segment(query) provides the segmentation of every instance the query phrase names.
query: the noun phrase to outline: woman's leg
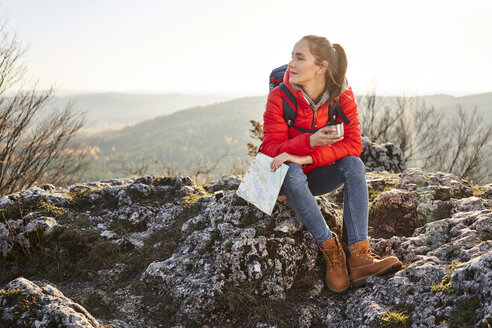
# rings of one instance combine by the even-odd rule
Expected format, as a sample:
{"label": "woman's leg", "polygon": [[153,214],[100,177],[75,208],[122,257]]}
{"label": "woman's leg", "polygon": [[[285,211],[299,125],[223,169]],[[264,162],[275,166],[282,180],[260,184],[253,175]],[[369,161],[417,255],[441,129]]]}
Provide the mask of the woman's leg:
{"label": "woman's leg", "polygon": [[321,244],[328,239],[332,238],[332,234],[327,225],[317,203],[309,189],[306,175],[298,164],[287,162],[289,169],[286,175],[283,183],[282,190],[285,193],[292,208],[298,217],[314,238],[316,242]]}
{"label": "woman's leg", "polygon": [[366,278],[373,275],[381,275],[397,269],[401,268],[402,264],[394,255],[386,258],[382,258],[369,251],[369,243],[367,235],[368,219],[368,203],[369,205],[367,182],[365,178],[365,167],[360,158],[353,156],[347,156],[332,164],[316,168],[307,174],[308,183],[313,195],[319,195],[331,191],[338,185],[344,184],[344,221],[347,229],[349,249],[348,265],[350,269],[350,278],[356,287],[361,286],[366,283]]}
{"label": "woman's leg", "polygon": [[307,174],[308,185],[313,195],[321,195],[334,190],[343,184],[344,186],[344,209],[343,214],[348,236],[348,244],[350,245],[362,240],[367,240],[368,218],[368,207],[369,203],[367,182],[365,176],[365,166],[359,157],[351,156],[347,156],[330,165],[321,166],[316,168]]}

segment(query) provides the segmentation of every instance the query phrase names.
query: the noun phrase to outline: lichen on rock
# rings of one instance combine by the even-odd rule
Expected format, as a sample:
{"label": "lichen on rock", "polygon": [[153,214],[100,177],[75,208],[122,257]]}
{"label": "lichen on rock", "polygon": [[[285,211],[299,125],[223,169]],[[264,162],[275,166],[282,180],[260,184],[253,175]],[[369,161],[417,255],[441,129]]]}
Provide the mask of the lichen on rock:
{"label": "lichen on rock", "polygon": [[[324,287],[324,262],[313,238],[291,209],[285,195],[279,195],[272,217],[235,195],[241,177],[224,177],[207,185],[197,186],[187,177],[163,177],[149,176],[102,181],[59,188],[49,185],[39,186],[0,198],[0,212],[6,217],[0,224],[2,289],[0,315],[12,326],[23,324],[14,314],[21,312],[28,326],[37,327],[33,322],[51,319],[59,325],[70,309],[80,309],[78,322],[89,322],[87,327],[102,325],[117,327],[190,327],[203,325],[226,327],[336,326],[344,327],[384,325],[396,321],[403,326],[487,325],[492,323],[491,284],[492,262],[492,214],[489,187],[478,188],[450,174],[426,172],[416,169],[403,169],[400,173],[366,172],[370,197],[370,245],[380,256],[395,255],[403,261],[404,267],[394,275],[371,277],[363,288],[351,288],[344,294],[333,294]],[[333,193],[315,197],[330,230],[342,235],[343,207],[343,187]],[[17,297],[20,286],[26,286],[40,294],[23,292],[22,298]],[[42,298],[42,303],[24,295],[49,295],[55,296]],[[32,309],[24,312],[14,310],[27,307]]]}

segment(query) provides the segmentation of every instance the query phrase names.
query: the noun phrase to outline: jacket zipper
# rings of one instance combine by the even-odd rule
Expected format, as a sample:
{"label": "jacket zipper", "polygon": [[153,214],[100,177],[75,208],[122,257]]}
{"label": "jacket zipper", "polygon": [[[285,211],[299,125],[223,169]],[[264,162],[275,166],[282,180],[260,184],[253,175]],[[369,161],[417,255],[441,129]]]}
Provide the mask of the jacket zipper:
{"label": "jacket zipper", "polygon": [[324,103],[322,104],[315,110],[310,106],[309,106],[314,113],[312,122],[311,129],[315,129],[317,126],[317,111],[321,108],[323,107]]}
{"label": "jacket zipper", "polygon": [[325,105],[326,101],[322,104],[315,110],[308,104],[308,106],[313,112],[314,113],[311,126],[311,129],[315,129],[317,125],[316,118],[317,120],[317,111]]}

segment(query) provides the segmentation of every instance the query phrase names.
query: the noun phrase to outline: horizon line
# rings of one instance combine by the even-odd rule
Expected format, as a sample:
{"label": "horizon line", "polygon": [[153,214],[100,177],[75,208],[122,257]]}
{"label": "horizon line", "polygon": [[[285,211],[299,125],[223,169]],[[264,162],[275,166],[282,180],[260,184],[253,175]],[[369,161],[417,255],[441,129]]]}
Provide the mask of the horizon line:
{"label": "horizon line", "polygon": [[[149,89],[117,90],[102,89],[56,89],[53,97],[61,96],[68,94],[76,95],[89,94],[106,94],[110,93],[125,94],[154,95],[168,95],[201,96],[240,97],[246,97],[267,96],[269,92],[259,93],[261,92],[233,91],[218,90],[202,91],[163,90]],[[391,97],[404,96],[413,97],[442,96],[461,97],[481,95],[483,94],[492,93],[492,91],[466,92],[457,92],[445,91],[422,94],[412,94],[408,92],[402,92],[398,93],[393,91],[382,92],[376,92],[376,96]],[[40,89],[35,92],[43,92],[50,89]],[[9,94],[18,92],[18,90],[10,90]],[[369,93],[360,92],[359,95],[363,96]]]}

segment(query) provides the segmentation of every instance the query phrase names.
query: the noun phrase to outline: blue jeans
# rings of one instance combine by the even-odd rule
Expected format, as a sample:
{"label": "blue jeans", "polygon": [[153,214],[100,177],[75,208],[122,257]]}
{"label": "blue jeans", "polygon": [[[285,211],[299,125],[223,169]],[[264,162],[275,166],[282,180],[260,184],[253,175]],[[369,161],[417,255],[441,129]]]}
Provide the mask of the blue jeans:
{"label": "blue jeans", "polygon": [[322,246],[322,243],[333,236],[322,215],[319,207],[313,196],[325,194],[338,188],[344,184],[344,195],[343,216],[348,236],[348,244],[350,245],[358,241],[367,240],[368,218],[368,207],[369,203],[367,182],[365,176],[365,166],[359,157],[347,156],[329,165],[317,167],[306,175],[298,164],[286,162],[289,168],[282,186],[281,193],[285,193],[292,209],[317,242]]}

